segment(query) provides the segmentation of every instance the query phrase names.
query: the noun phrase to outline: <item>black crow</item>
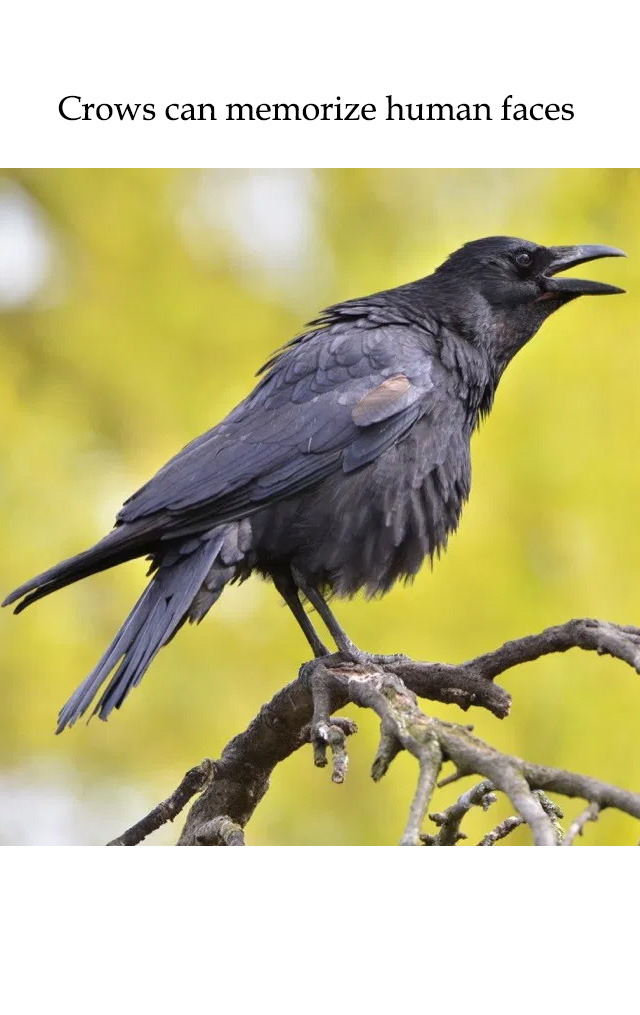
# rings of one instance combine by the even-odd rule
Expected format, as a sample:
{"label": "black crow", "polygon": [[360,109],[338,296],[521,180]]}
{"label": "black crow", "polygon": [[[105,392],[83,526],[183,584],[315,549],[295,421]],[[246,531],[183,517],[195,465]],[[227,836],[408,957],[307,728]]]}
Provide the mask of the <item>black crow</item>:
{"label": "black crow", "polygon": [[369,595],[386,592],[398,579],[414,577],[425,559],[444,549],[470,491],[470,438],[480,419],[490,411],[500,376],[517,351],[529,341],[549,315],[578,296],[624,292],[615,286],[556,275],[560,271],[597,258],[625,255],[618,249],[600,245],[548,247],[509,237],[491,237],[465,244],[427,278],[330,307],[268,361],[253,392],[219,424],[186,446],[124,503],[112,531],[93,547],[29,580],[8,596],[4,605],[19,601],[16,611],[70,583],[134,558],[149,556],[153,577],[106,653],[60,711],[58,733],[81,717],[115,668],[93,711],[104,721],[141,679],[154,657],[186,621],[201,621],[229,582],[242,581],[255,571],[272,581],[291,609],[316,656],[327,653],[302,604],[305,598],[315,607],[344,657],[357,662],[368,658],[347,637],[327,605],[324,595],[351,596],[362,588]]}

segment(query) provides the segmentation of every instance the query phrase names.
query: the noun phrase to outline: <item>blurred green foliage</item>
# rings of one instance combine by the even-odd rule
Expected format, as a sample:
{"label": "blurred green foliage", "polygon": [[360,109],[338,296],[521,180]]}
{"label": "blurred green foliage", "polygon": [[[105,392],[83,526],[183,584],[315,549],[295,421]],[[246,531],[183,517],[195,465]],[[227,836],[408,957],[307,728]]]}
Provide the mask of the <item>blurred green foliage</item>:
{"label": "blurred green foliage", "polygon": [[[580,301],[557,314],[513,363],[502,382],[491,418],[474,438],[472,498],[444,559],[380,601],[337,603],[338,614],[356,642],[373,651],[403,651],[417,657],[459,661],[514,637],[575,616],[598,616],[632,624],[640,621],[640,466],[640,342],[640,172],[633,170],[394,170],[271,171],[53,170],[0,173],[0,230],[16,205],[37,241],[39,276],[0,305],[0,586],[3,594],[28,576],[92,543],[109,528],[120,502],[190,438],[215,423],[250,389],[255,369],[324,305],[425,275],[460,243],[490,233],[518,235],[544,243],[604,242],[628,250],[628,262],[598,262],[593,275],[628,288],[625,298]],[[295,672],[308,650],[274,589],[256,579],[228,591],[201,627],[185,629],[157,658],[141,686],[107,725],[94,720],[56,739],[53,730],[57,710],[101,654],[141,590],[145,564],[138,561],[58,593],[17,618],[4,611],[0,617],[0,794],[0,842],[104,841],[169,792],[187,767],[220,749]],[[495,745],[533,760],[583,771],[629,788],[640,789],[640,681],[623,664],[574,651],[511,672],[504,681],[515,697],[511,717],[502,722],[481,712],[464,718]],[[360,713],[347,783],[339,788],[312,766],[308,749],[279,767],[248,831],[255,844],[391,844],[400,834],[417,773],[411,759],[400,757],[379,786],[368,778],[378,730],[374,718]],[[638,836],[633,821],[612,812],[586,830],[588,844],[633,844]],[[509,812],[496,807],[468,821],[471,841]],[[435,798],[439,810],[459,792],[454,785]],[[460,720],[456,708],[432,707],[435,714]],[[525,831],[506,842],[527,843]]]}

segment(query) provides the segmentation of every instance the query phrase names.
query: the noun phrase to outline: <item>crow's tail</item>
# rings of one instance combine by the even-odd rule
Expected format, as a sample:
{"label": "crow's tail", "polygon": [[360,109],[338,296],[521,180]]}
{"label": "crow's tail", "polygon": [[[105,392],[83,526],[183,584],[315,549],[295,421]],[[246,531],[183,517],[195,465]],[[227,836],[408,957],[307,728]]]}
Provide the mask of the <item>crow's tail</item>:
{"label": "crow's tail", "polygon": [[154,576],[113,641],[94,669],[76,690],[61,710],[58,720],[57,733],[70,726],[86,712],[98,691],[116,665],[120,663],[92,712],[105,721],[114,708],[120,707],[130,690],[140,682],[147,668],[161,647],[171,639],[187,618],[199,621],[222,592],[223,587],[236,573],[236,564],[243,554],[238,548],[238,524],[218,528],[202,538],[183,539],[180,543],[168,544]]}
{"label": "crow's tail", "polygon": [[55,591],[86,577],[148,553],[157,540],[151,538],[148,524],[144,521],[139,525],[135,524],[117,527],[91,548],[59,563],[24,583],[7,596],[1,605],[4,607],[21,600],[15,608],[15,613],[19,613],[32,603]]}

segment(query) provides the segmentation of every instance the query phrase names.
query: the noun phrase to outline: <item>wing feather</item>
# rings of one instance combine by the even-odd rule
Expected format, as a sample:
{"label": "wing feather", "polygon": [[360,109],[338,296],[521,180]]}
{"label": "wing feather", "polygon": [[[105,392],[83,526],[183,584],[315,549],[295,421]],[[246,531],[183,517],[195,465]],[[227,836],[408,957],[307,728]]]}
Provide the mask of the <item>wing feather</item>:
{"label": "wing feather", "polygon": [[310,334],[284,349],[250,395],[222,423],[190,443],[124,504],[117,521],[121,524],[158,513],[162,531],[183,529],[200,519],[210,524],[255,511],[267,501],[290,496],[341,468],[347,473],[368,463],[403,436],[428,409],[442,366],[433,349],[430,353],[426,333],[416,337],[415,329],[395,324],[366,328],[345,322]]}

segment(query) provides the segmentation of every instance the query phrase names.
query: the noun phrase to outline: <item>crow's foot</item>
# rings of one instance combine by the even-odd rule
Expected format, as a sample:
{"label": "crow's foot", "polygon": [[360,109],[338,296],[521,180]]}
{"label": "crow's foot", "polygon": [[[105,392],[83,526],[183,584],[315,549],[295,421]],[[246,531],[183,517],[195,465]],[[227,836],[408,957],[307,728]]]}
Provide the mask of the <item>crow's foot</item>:
{"label": "crow's foot", "polygon": [[369,653],[358,648],[352,644],[348,648],[342,649],[339,654],[344,660],[360,666],[369,667],[373,666],[385,668],[387,666],[392,666],[408,660],[409,657],[402,653],[390,654],[383,654]]}
{"label": "crow's foot", "polygon": [[[347,737],[357,732],[357,724],[348,718],[334,716],[333,712],[343,707],[347,698],[345,694],[345,679],[350,680],[350,672],[359,670],[379,671],[404,661],[409,657],[401,654],[383,655],[364,652],[350,641],[342,645],[338,653],[323,656],[305,664],[300,675],[308,681],[313,701],[313,715],[309,730],[309,739],[312,745],[315,765],[324,768],[328,763],[328,749],[330,750],[332,766],[332,780],[337,783],[343,783],[348,768]],[[374,765],[375,773],[374,778],[380,778],[400,745],[396,745],[392,752],[384,752],[384,761],[381,754]]]}

